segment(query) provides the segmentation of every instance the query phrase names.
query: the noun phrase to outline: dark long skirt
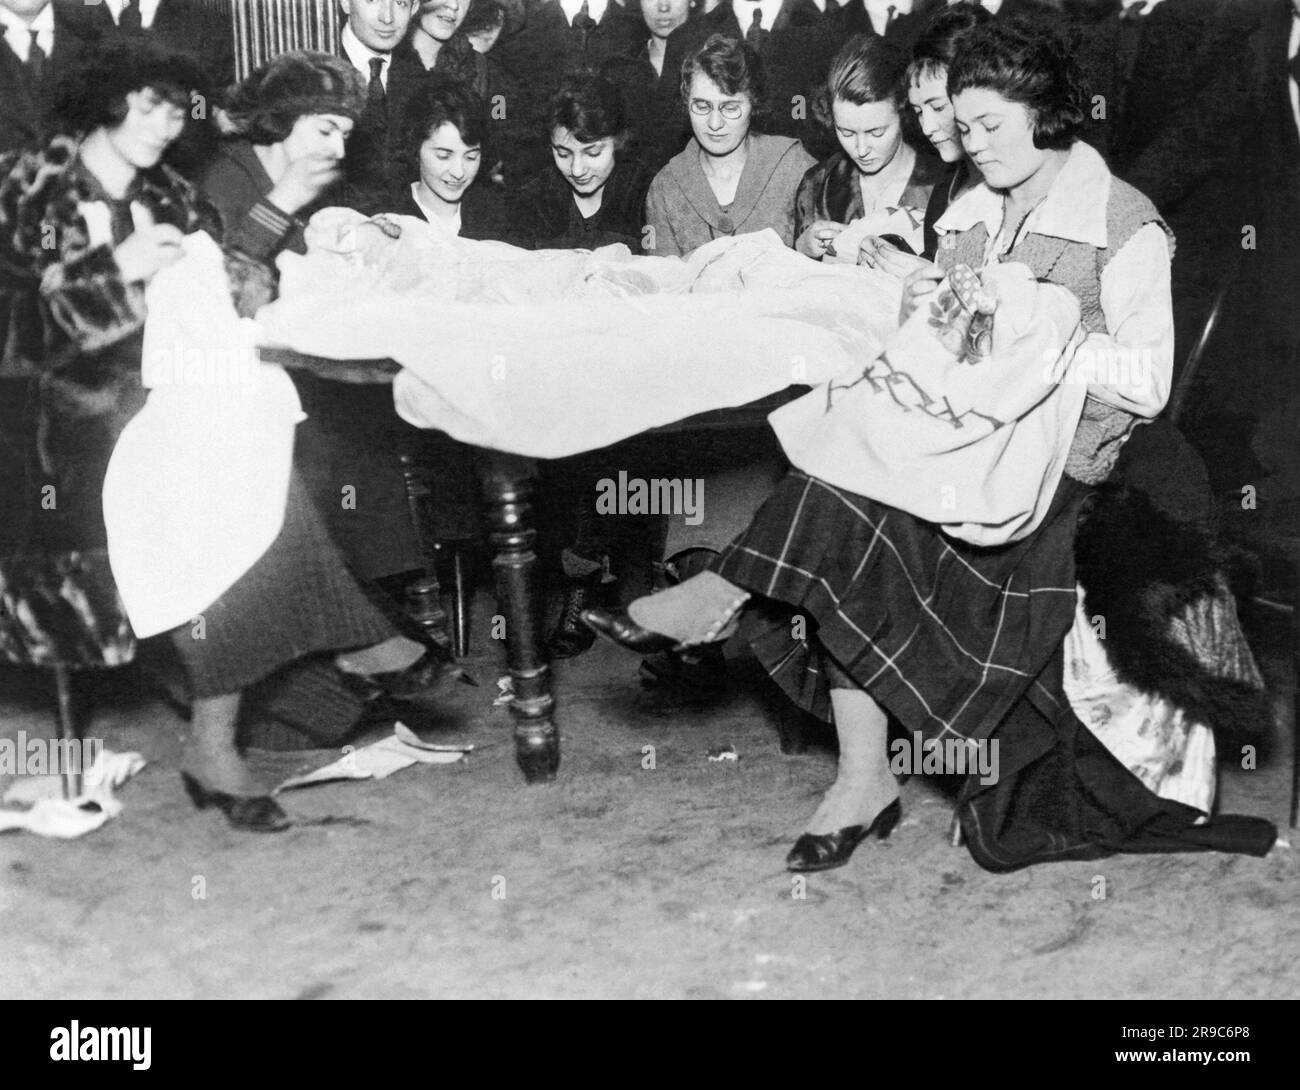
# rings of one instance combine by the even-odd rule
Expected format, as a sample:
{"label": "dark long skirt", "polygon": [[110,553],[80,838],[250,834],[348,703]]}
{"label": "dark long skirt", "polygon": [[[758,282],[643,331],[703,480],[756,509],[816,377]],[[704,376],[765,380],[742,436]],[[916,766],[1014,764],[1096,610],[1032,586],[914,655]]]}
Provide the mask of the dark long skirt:
{"label": "dark long skirt", "polygon": [[1117,852],[1216,850],[1266,854],[1277,833],[1262,819],[1226,815],[1197,826],[1198,812],[1159,798],[1118,762],[1073,714],[1062,688],[1062,643],[1073,622],[1076,598],[1073,538],[1092,489],[1065,477],[1041,526],[1026,540],[988,550],[949,540],[937,527],[900,511],[792,470],[747,529],[714,564],[714,571],[757,596],[739,630],[768,672],[792,699],[814,715],[830,721],[830,690],[852,679],[909,730],[930,739],[965,739],[999,747],[998,775],[990,783],[971,773],[964,783],[958,810],[973,858],[988,870],[1007,871],[1041,861],[1093,858]]}
{"label": "dark long skirt", "polygon": [[312,652],[368,646],[396,635],[396,628],[359,588],[295,472],[291,478],[284,524],[278,536],[259,560],[193,623],[180,626],[171,633],[196,698],[238,692],[298,658]]}

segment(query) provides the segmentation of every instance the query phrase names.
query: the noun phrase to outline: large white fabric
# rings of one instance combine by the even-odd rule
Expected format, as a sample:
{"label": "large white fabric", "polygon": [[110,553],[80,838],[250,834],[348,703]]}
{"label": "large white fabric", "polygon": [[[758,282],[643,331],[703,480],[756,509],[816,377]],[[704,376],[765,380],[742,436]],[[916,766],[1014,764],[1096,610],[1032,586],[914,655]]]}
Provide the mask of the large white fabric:
{"label": "large white fabric", "polygon": [[151,392],[144,408],[125,428],[110,459],[103,494],[110,563],[126,612],[138,637],[147,637],[193,621],[252,566],[271,544],[283,525],[296,423],[304,417],[292,382],[280,367],[258,362],[255,323],[238,317],[229,296],[222,252],[209,236],[201,232],[185,237],[183,259],[158,273],[149,284],[141,380]]}
{"label": "large white fabric", "polygon": [[972,359],[930,307],[920,307],[889,341],[883,353],[866,361],[856,374],[831,383],[774,412],[770,420],[791,463],[811,475],[939,524],[950,535],[980,546],[998,545],[1027,536],[1043,521],[1059,482],[1086,397],[1087,383],[1070,381],[1069,367],[1082,336],[1077,299],[1061,286],[1036,282],[1027,265],[991,265],[982,272],[985,289],[997,299],[989,354]]}
{"label": "large white fabric", "polygon": [[392,217],[402,231],[398,240],[331,210],[333,218],[314,217],[307,256],[281,256],[281,298],[257,315],[268,343],[331,359],[392,358],[404,368],[395,381],[394,399],[402,418],[479,446],[550,459],[592,450],[700,412],[745,404],[795,384],[817,385],[879,353],[883,338],[896,325],[901,286],[892,277],[865,268],[819,265],[783,246],[774,232],[721,239],[684,258],[634,257],[621,245],[595,251],[525,251],[499,243],[440,238],[417,219]]}
{"label": "large white fabric", "polygon": [[306,256],[281,256],[281,298],[257,315],[268,344],[333,359],[392,358],[403,366],[394,383],[395,404],[404,419],[480,446],[549,459],[592,450],[703,411],[745,404],[798,382],[815,386],[812,393],[772,415],[772,423],[792,464],[833,484],[906,510],[978,545],[996,545],[1031,533],[1052,502],[1088,388],[1067,372],[1083,335],[1077,300],[1063,287],[1037,283],[1025,265],[994,265],[982,275],[998,306],[978,360],[952,347],[951,315],[923,307],[902,329],[896,327],[901,285],[886,273],[855,266],[816,264],[783,246],[773,232],[716,240],[685,258],[633,257],[625,248],[531,253],[501,244],[442,237],[418,220],[397,216],[375,223],[343,209],[313,217]]}

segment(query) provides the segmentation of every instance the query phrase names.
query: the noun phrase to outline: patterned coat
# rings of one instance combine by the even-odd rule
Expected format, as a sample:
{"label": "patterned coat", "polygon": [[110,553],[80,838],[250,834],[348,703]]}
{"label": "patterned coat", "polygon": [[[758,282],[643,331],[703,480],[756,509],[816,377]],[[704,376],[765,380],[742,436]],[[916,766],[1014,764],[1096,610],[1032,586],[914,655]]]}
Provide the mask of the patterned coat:
{"label": "patterned coat", "polygon": [[[99,493],[107,461],[122,427],[143,405],[145,395],[139,376],[145,308],[145,283],[124,281],[114,259],[113,248],[133,232],[132,203],[147,209],[156,223],[170,223],[186,234],[202,228],[220,239],[221,222],[188,182],[163,164],[138,175],[126,199],[114,200],[79,162],[76,141],[57,136],[41,150],[12,154],[0,160],[0,376],[26,378],[36,388],[28,433],[8,439],[23,460],[26,480],[6,490],[24,496],[21,512],[32,515],[31,491],[54,485],[57,506],[35,526],[30,517],[5,521],[6,542],[38,540],[45,547],[80,548],[104,543]],[[268,297],[269,278],[264,268],[232,254],[227,260],[237,301],[246,313]]]}

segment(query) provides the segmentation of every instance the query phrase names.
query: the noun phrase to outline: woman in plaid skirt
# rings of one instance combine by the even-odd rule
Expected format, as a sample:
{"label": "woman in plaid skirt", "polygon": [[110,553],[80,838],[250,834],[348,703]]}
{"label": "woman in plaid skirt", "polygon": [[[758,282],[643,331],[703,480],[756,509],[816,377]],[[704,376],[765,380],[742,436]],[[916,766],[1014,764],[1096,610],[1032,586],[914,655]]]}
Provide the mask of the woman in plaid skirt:
{"label": "woman in plaid skirt", "polygon": [[[1172,239],[1151,202],[1109,172],[1098,154],[1077,139],[1086,103],[1073,62],[1051,32],[996,22],[974,30],[948,70],[948,83],[964,148],[984,178],[940,217],[937,264],[916,269],[904,281],[902,319],[933,300],[939,283],[959,264],[980,270],[1000,261],[1027,264],[1036,279],[1065,287],[1078,299],[1085,336],[1080,350],[1145,361],[1121,382],[1089,382],[1082,416],[1051,504],[1028,537],[980,548],[947,535],[934,523],[793,469],[744,532],[707,572],[671,590],[633,602],[624,616],[591,611],[585,619],[598,631],[635,650],[695,646],[740,633],[791,699],[836,726],[840,750],[838,776],[786,860],[791,871],[821,870],[843,865],[863,838],[889,836],[901,813],[888,745],[889,715],[913,735],[976,749],[1000,741],[1000,766],[991,778],[968,777],[958,808],[975,858],[989,869],[1009,870],[1040,859],[1089,857],[1117,850],[1166,850],[1224,846],[1225,838],[1190,831],[1200,815],[1156,798],[1115,763],[1089,784],[1106,755],[1079,726],[1063,696],[1061,649],[1076,612],[1075,537],[1094,488],[1108,478],[1132,429],[1161,412],[1169,393],[1174,348],[1169,281]],[[1238,850],[1267,851],[1273,828],[1262,821]]]}

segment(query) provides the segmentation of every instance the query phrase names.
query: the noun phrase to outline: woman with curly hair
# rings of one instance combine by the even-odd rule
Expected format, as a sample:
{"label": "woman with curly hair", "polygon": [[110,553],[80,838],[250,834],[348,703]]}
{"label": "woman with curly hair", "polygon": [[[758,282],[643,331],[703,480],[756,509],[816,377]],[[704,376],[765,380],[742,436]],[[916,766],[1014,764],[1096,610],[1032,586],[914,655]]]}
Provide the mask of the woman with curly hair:
{"label": "woman with curly hair", "polygon": [[473,239],[506,241],[507,223],[504,201],[496,184],[481,174],[488,126],[486,105],[473,88],[459,79],[434,71],[425,74],[402,105],[392,143],[391,173],[395,189],[387,211],[423,218],[432,228],[450,235]]}

